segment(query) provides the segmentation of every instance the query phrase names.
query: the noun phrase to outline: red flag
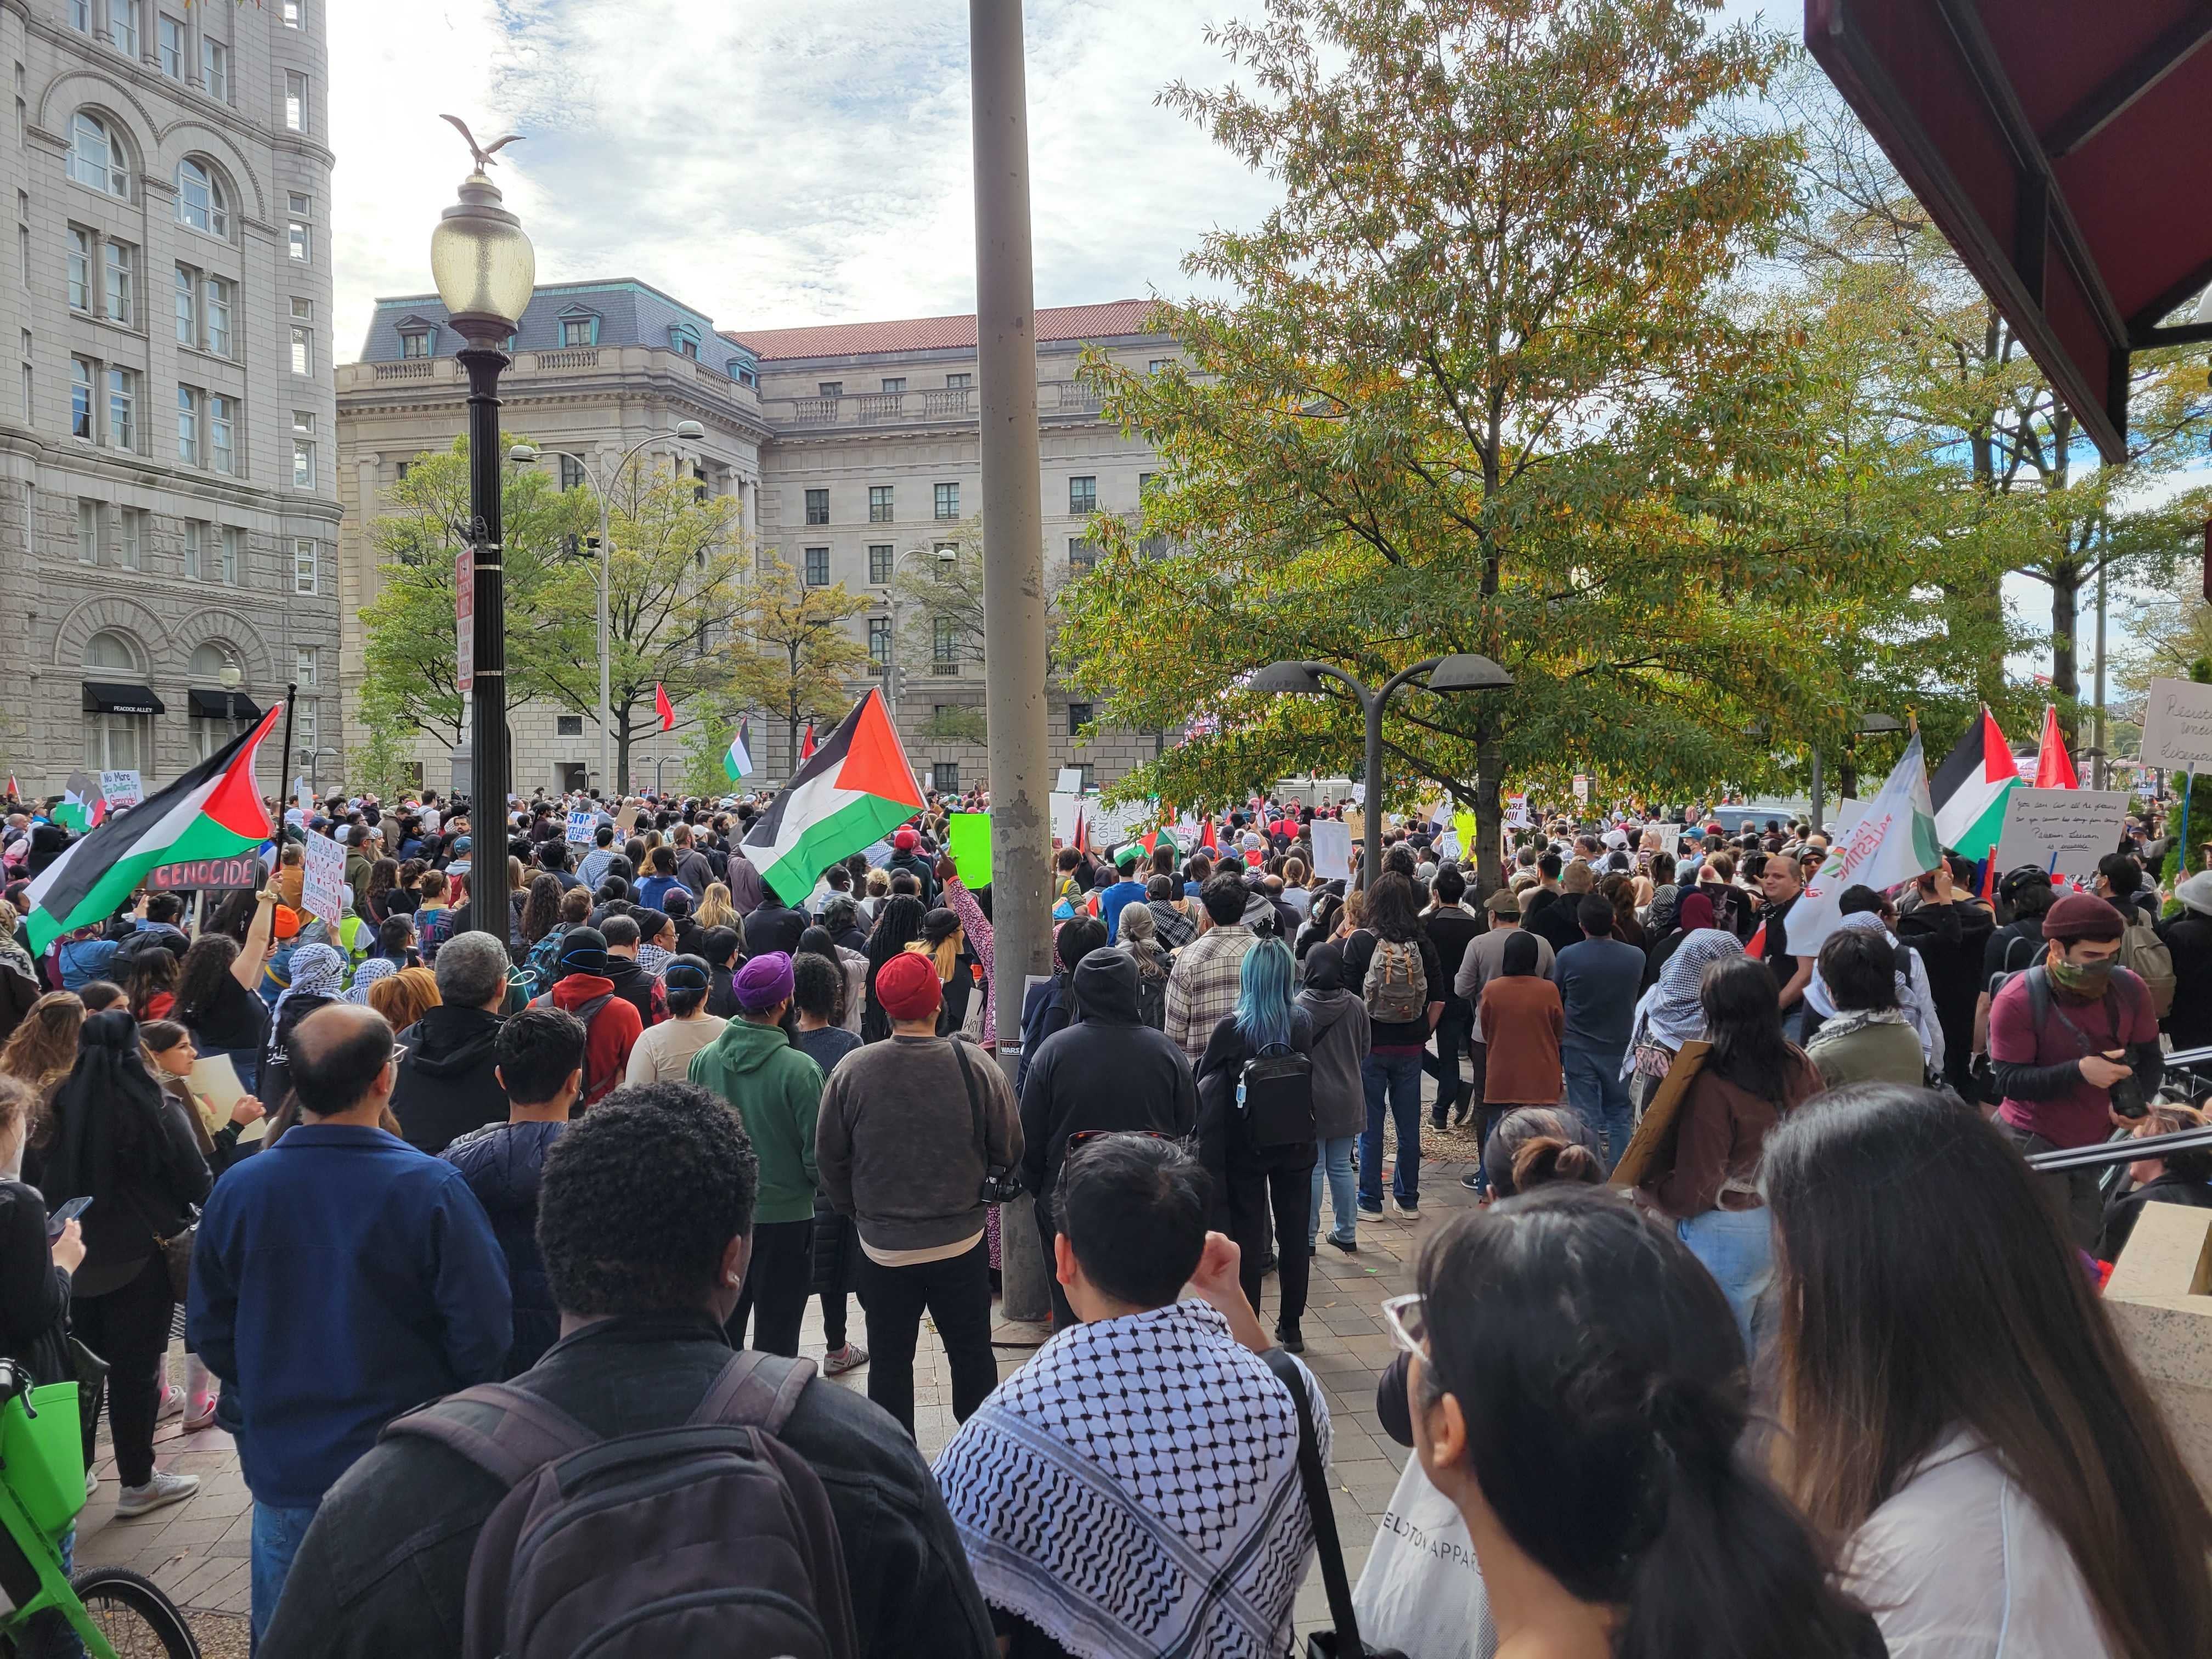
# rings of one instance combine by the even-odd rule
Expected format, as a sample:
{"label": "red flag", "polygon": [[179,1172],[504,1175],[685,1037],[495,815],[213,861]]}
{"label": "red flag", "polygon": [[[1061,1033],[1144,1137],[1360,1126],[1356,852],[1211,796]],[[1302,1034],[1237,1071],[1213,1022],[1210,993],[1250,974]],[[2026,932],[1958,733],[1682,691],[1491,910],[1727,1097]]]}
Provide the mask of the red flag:
{"label": "red flag", "polygon": [[1763,961],[1765,955],[1766,924],[1762,921],[1752,937],[1744,946],[1747,956]]}
{"label": "red flag", "polygon": [[675,712],[663,684],[656,682],[656,708],[659,721],[659,729],[665,731],[672,729],[675,723]]}
{"label": "red flag", "polygon": [[1088,853],[1091,849],[1087,815],[1079,802],[1073,847],[1079,852]]}
{"label": "red flag", "polygon": [[800,751],[800,758],[802,762],[811,758],[816,751],[816,739],[813,722],[810,720],[805,730]]}
{"label": "red flag", "polygon": [[2080,787],[2077,772],[2068,754],[2054,705],[2046,703],[2041,736],[2034,787],[2072,789]]}
{"label": "red flag", "polygon": [[1218,852],[1218,843],[1212,818],[1209,817],[1205,820],[1199,843],[1200,847]]}

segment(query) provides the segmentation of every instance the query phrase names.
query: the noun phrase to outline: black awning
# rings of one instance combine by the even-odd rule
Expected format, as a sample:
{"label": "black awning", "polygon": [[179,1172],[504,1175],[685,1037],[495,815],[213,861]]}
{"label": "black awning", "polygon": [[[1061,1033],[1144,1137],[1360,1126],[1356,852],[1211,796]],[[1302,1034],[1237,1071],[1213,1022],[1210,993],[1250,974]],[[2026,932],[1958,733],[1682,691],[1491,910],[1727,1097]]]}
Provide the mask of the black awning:
{"label": "black awning", "polygon": [[222,690],[193,688],[188,690],[189,713],[192,717],[221,720],[232,717],[240,720],[258,720],[264,711],[242,690],[234,693]]}
{"label": "black awning", "polygon": [[82,683],[82,705],[83,712],[158,715],[166,713],[166,706],[149,686],[88,681]]}

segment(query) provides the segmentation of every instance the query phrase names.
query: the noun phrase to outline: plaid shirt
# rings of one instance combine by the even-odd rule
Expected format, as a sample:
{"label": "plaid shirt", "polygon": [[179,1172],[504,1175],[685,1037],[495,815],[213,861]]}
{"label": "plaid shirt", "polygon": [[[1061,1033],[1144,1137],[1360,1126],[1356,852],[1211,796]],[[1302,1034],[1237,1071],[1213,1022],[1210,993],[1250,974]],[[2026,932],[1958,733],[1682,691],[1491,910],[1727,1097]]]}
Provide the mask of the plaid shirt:
{"label": "plaid shirt", "polygon": [[1219,1021],[1233,1012],[1240,993],[1242,960],[1256,942],[1256,936],[1242,923],[1214,926],[1178,952],[1166,987],[1164,1033],[1181,1048],[1195,1067]]}

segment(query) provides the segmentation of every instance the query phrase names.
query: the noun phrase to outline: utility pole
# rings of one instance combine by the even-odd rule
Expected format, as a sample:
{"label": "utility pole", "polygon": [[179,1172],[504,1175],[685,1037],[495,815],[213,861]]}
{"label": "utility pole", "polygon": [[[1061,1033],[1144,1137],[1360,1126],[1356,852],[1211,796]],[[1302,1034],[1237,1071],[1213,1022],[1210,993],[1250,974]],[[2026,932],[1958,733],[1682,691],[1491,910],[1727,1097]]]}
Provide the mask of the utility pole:
{"label": "utility pole", "polygon": [[[994,959],[999,1060],[1011,1079],[1020,1053],[1020,1016],[1028,975],[1049,974],[1049,761],[1039,436],[1023,17],[1020,0],[969,0],[982,510],[988,746],[993,826]],[[1032,1321],[1048,1317],[1049,1303],[1032,1199],[1025,1197],[1001,1208],[1003,1310],[1008,1319]]]}

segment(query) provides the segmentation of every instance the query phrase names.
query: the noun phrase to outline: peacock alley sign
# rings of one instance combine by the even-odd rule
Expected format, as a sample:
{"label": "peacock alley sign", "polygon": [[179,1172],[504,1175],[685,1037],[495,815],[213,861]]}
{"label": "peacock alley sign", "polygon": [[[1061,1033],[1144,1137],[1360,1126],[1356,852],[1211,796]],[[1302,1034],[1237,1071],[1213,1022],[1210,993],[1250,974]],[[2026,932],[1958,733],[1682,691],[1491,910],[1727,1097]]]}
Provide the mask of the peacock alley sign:
{"label": "peacock alley sign", "polygon": [[2212,684],[2159,678],[2150,682],[2141,748],[2141,760],[2145,765],[2191,772],[2212,769]]}

